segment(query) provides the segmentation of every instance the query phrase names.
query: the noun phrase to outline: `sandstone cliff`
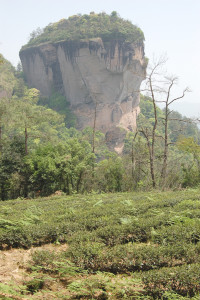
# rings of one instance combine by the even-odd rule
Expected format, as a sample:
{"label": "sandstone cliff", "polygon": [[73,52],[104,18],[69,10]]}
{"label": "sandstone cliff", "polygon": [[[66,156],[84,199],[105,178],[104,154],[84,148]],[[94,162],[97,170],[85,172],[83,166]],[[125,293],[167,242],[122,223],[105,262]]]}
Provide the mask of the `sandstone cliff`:
{"label": "sandstone cliff", "polygon": [[71,108],[77,116],[78,122],[78,128],[83,128],[87,126],[93,127],[95,117],[96,119],[96,128],[102,131],[106,134],[107,144],[111,143],[119,153],[123,145],[123,140],[127,130],[133,130],[136,126],[136,119],[139,112],[139,106],[140,96],[139,91],[141,82],[145,77],[146,66],[145,62],[143,44],[143,42],[131,43],[114,40],[104,42],[101,38],[93,38],[82,41],[61,41],[52,43],[50,42],[35,46],[30,47],[21,51],[20,56],[25,76],[27,81],[30,86],[39,89],[44,96],[50,96],[53,90],[58,91],[65,95],[66,99],[70,102]]}

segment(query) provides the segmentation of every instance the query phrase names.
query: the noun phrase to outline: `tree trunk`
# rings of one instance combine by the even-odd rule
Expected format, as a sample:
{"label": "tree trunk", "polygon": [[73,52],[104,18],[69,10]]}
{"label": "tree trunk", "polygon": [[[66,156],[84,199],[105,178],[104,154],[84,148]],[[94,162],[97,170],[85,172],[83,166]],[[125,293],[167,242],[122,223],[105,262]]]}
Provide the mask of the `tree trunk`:
{"label": "tree trunk", "polygon": [[25,153],[27,156],[28,152],[28,131],[26,126],[25,128]]}
{"label": "tree trunk", "polygon": [[0,155],[2,151],[2,127],[0,123]]}
{"label": "tree trunk", "polygon": [[6,192],[4,183],[1,183],[1,188],[0,186],[1,194],[1,199],[2,201],[6,200]]}
{"label": "tree trunk", "polygon": [[95,138],[96,126],[96,122],[97,108],[97,101],[95,104],[94,119],[93,129],[92,144],[92,153],[95,153]]}
{"label": "tree trunk", "polygon": [[135,168],[136,161],[134,155],[134,142],[136,138],[138,132],[136,130],[136,132],[132,140],[131,149],[131,155],[132,169],[131,168],[132,179],[134,178]]}
{"label": "tree trunk", "polygon": [[166,108],[165,115],[166,113],[165,120],[165,130],[164,143],[164,147],[163,162],[161,174],[161,182],[162,188],[165,188],[166,180],[167,167],[168,155],[168,110],[166,106]]}
{"label": "tree trunk", "polygon": [[79,175],[79,177],[77,181],[77,194],[79,192],[79,188],[82,180],[82,176],[83,172],[82,170]]}
{"label": "tree trunk", "polygon": [[[92,153],[95,154],[95,138],[96,128],[96,124],[97,108],[97,102],[95,102],[95,106],[94,117],[93,129],[92,142]],[[94,174],[95,162],[95,158],[93,158],[92,165],[92,177],[94,180]]]}
{"label": "tree trunk", "polygon": [[149,136],[147,130],[145,133],[145,130],[141,130],[141,132],[144,136],[146,138],[148,150],[149,152],[150,169],[152,183],[152,187],[155,188],[156,186],[155,176],[154,165],[154,151],[155,135],[154,137],[154,141],[152,137],[152,144],[150,143]]}
{"label": "tree trunk", "polygon": [[24,187],[24,198],[27,198],[28,196],[28,182],[27,178],[25,178]]}

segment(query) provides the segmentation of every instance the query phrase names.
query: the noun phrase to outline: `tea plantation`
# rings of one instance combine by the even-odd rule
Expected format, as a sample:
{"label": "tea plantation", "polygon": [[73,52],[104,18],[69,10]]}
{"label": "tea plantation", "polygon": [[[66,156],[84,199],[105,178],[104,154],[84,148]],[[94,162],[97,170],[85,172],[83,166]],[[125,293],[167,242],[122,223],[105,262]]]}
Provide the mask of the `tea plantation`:
{"label": "tea plantation", "polygon": [[[77,195],[69,196],[65,195],[34,199],[21,199],[0,202],[0,243],[1,251],[5,252],[11,248],[27,248],[52,243],[61,245],[67,243],[66,249],[59,252],[44,250],[35,251],[29,263],[24,267],[28,275],[21,286],[16,288],[14,283],[0,284],[0,291],[5,299],[146,299],[200,299],[200,190],[193,189],[174,192],[128,193]],[[50,288],[53,284],[57,286],[54,290]]]}

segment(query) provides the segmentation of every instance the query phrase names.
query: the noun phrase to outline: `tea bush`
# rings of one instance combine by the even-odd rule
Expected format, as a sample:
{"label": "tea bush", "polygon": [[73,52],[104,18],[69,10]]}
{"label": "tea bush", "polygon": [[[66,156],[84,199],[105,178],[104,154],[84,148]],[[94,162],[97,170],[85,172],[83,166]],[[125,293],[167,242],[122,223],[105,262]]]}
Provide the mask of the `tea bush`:
{"label": "tea bush", "polygon": [[164,268],[160,270],[146,272],[143,276],[143,281],[145,285],[146,290],[150,295],[160,297],[164,294],[165,291],[173,291],[180,295],[187,296],[193,296],[200,291],[200,264],[192,264],[190,265],[184,265],[179,267],[173,268]]}
{"label": "tea bush", "polygon": [[[108,299],[159,299],[178,299],[192,297],[196,298],[200,291],[199,280],[200,249],[199,190],[187,190],[189,191],[168,192],[99,194],[65,196],[66,195],[26,200],[22,199],[0,202],[0,248],[21,247],[26,248],[47,243],[68,243],[67,249],[60,254],[46,251],[36,251],[29,266],[29,272],[38,274],[39,279],[46,274],[64,282],[67,288],[69,286],[73,295],[94,298],[100,295]],[[139,279],[139,291],[135,285],[137,293],[130,288],[131,284],[125,282],[114,292],[112,282],[118,276],[138,277]],[[85,276],[95,278],[93,283],[86,287]],[[101,284],[96,284],[96,279],[99,275]],[[123,284],[128,286],[128,289],[123,288]],[[77,288],[76,293],[72,291]]]}
{"label": "tea bush", "polygon": [[170,267],[193,263],[199,261],[199,249],[181,243],[171,247],[171,245],[165,246],[160,246],[151,244],[139,243],[130,243],[122,245],[116,245],[113,247],[106,247],[101,243],[96,243],[89,241],[85,242],[80,242],[78,249],[76,243],[71,244],[69,248],[66,252],[66,257],[70,258],[74,263],[81,267],[94,272],[98,270],[101,271],[111,272],[115,274],[120,273],[128,273],[138,271],[145,271],[153,269],[158,269],[164,267]]}
{"label": "tea bush", "polygon": [[73,263],[66,259],[64,255],[60,254],[56,254],[56,253],[52,251],[42,250],[38,250],[40,251],[35,251],[32,255],[32,259],[30,263],[29,269],[33,271],[47,273],[57,275],[61,278],[66,277],[69,279],[69,277],[77,275],[77,273],[83,273],[83,270],[75,265]]}

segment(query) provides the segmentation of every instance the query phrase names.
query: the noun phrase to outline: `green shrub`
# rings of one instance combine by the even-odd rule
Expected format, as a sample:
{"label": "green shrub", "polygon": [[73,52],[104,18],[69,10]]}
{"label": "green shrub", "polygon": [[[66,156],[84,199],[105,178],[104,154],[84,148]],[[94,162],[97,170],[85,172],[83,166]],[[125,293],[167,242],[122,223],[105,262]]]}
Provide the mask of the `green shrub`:
{"label": "green shrub", "polygon": [[147,293],[153,296],[161,297],[165,291],[173,291],[178,294],[185,296],[193,296],[198,293],[199,293],[200,289],[200,264],[195,264],[191,265],[184,265],[179,267],[173,268],[164,268],[160,270],[146,272],[142,277]]}
{"label": "green shrub", "polygon": [[96,230],[96,234],[105,244],[109,246],[113,246],[117,244],[124,244],[130,242],[146,242],[148,238],[148,233],[142,228],[139,225],[135,224],[128,224],[126,225],[120,224],[116,225],[112,225],[114,226],[108,225],[109,226],[102,227]]}
{"label": "green shrub", "polygon": [[193,263],[199,261],[198,249],[193,246],[184,244],[184,243],[176,245],[161,246],[157,245],[141,243],[130,243],[122,245],[116,245],[112,247],[107,247],[103,244],[90,241],[79,242],[79,247],[77,248],[76,244],[71,244],[66,254],[66,256],[71,258],[75,264],[91,271],[103,271],[115,273],[125,273],[139,271],[145,271],[153,269],[158,269],[164,267],[170,267]]}
{"label": "green shrub", "polygon": [[59,278],[69,278],[83,272],[82,268],[77,267],[71,262],[65,258],[65,257],[62,253],[60,254],[56,254],[56,253],[52,251],[42,250],[38,250],[40,251],[35,251],[32,255],[32,259],[30,263],[29,264],[29,268],[34,271],[57,275],[58,275]]}
{"label": "green shrub", "polygon": [[[73,41],[72,47],[76,50],[80,40],[90,38],[101,37],[105,42],[111,40],[124,40],[128,42],[142,42],[144,39],[144,35],[141,29],[131,23],[130,21],[120,18],[119,15],[114,16],[103,13],[95,14],[96,13],[88,15],[77,15],[70,17],[67,19],[63,19],[58,22],[49,25],[42,31],[32,33],[28,44],[23,47],[24,48],[36,45],[47,42],[66,41]],[[69,50],[69,55],[71,54]]]}
{"label": "green shrub", "polygon": [[27,249],[31,246],[33,241],[31,236],[31,232],[25,228],[24,228],[20,226],[15,228],[7,230],[2,230],[4,231],[0,232],[0,249],[7,248],[18,248],[18,247]]}
{"label": "green shrub", "polygon": [[79,245],[75,244],[71,244],[71,245],[66,253],[67,256],[78,266],[82,268],[90,270],[97,271],[99,268],[101,253],[104,247],[104,244],[99,242],[92,242],[94,243],[88,242],[81,242]]}
{"label": "green shrub", "polygon": [[200,224],[197,220],[196,224],[195,222],[191,222],[191,224],[185,224],[181,222],[179,223],[181,224],[173,224],[170,226],[164,226],[157,230],[157,234],[154,236],[153,241],[156,243],[167,245],[168,244],[181,243],[179,242],[184,241],[187,243],[193,243],[195,244],[200,241]]}
{"label": "green shrub", "polygon": [[44,280],[40,278],[35,278],[25,283],[27,290],[32,294],[36,293],[37,292],[43,288],[44,286]]}
{"label": "green shrub", "polygon": [[31,265],[35,271],[36,270],[38,269],[44,272],[56,272],[55,268],[53,266],[54,262],[56,258],[56,254],[53,252],[52,252],[45,250],[37,250],[39,251],[35,251],[32,255],[32,260]]}

